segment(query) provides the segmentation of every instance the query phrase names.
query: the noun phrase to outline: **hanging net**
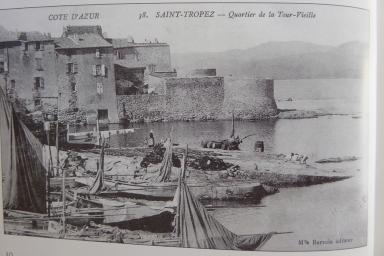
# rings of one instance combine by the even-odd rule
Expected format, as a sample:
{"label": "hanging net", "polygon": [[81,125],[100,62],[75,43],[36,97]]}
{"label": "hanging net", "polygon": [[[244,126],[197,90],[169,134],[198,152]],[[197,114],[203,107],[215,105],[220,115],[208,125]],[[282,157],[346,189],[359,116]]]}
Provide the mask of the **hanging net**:
{"label": "hanging net", "polygon": [[164,145],[166,149],[162,162],[160,167],[159,174],[155,179],[154,181],[157,182],[165,182],[170,180],[172,172],[172,164],[173,166],[172,157],[172,143],[170,138],[168,138]]}
{"label": "hanging net", "polygon": [[100,165],[96,175],[95,179],[89,191],[90,194],[95,194],[99,193],[104,190],[104,153],[105,155],[104,148],[104,144],[101,149],[100,156],[100,161],[99,159]]}
{"label": "hanging net", "polygon": [[176,235],[180,238],[181,247],[187,247],[207,249],[221,249],[244,250],[255,250],[259,249],[276,233],[273,232],[265,234],[243,235],[238,235],[230,231],[209,214],[202,204],[195,198],[184,181],[185,167],[185,159],[184,161],[179,182],[179,186],[174,199],[177,203],[176,227],[175,228]]}
{"label": "hanging net", "polygon": [[46,171],[43,165],[42,146],[38,140],[21,121],[18,117],[13,107],[6,97],[2,89],[0,87],[0,122],[1,156],[1,163],[2,173],[4,181],[3,186],[3,201],[5,209],[10,209],[19,210],[42,213],[46,213]]}

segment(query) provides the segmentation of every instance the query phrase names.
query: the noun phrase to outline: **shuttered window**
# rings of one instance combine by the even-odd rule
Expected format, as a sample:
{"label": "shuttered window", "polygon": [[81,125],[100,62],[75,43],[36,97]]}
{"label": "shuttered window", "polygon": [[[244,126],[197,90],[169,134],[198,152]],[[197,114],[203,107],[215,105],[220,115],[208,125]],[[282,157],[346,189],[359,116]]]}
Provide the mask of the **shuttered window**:
{"label": "shuttered window", "polygon": [[67,73],[72,74],[78,73],[78,64],[76,63],[67,63]]}
{"label": "shuttered window", "polygon": [[107,69],[105,65],[103,64],[101,65],[92,65],[92,72],[93,76],[100,76],[107,77]]}
{"label": "shuttered window", "polygon": [[34,89],[44,88],[44,78],[40,77],[35,77],[34,80]]}
{"label": "shuttered window", "polygon": [[96,58],[100,58],[101,57],[101,53],[100,49],[96,49]]}
{"label": "shuttered window", "polygon": [[40,58],[36,58],[36,70],[41,71],[43,70],[42,61],[42,59]]}
{"label": "shuttered window", "polygon": [[106,75],[106,69],[105,65],[101,65],[101,76],[105,77]]}
{"label": "shuttered window", "polygon": [[77,84],[74,82],[71,83],[71,88],[72,92],[77,92]]}
{"label": "shuttered window", "polygon": [[100,82],[99,82],[96,84],[97,88],[97,94],[102,95],[103,93],[103,84]]}
{"label": "shuttered window", "polygon": [[73,63],[73,73],[78,73],[78,64],[77,63]]}
{"label": "shuttered window", "polygon": [[93,76],[97,76],[97,71],[96,66],[98,65],[92,65],[92,72]]}

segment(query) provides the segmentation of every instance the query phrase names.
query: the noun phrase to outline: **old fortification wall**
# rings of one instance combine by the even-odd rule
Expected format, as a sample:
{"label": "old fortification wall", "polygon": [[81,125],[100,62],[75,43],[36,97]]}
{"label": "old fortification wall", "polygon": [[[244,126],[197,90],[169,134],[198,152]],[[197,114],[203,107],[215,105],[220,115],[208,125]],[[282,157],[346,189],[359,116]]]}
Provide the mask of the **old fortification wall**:
{"label": "old fortification wall", "polygon": [[140,95],[124,95],[118,96],[119,119],[126,118],[133,121],[161,121],[184,120],[207,120],[218,119],[220,115],[224,98],[224,86],[222,77],[202,77],[198,78],[166,78],[164,82],[165,84],[165,95],[150,94]]}
{"label": "old fortification wall", "polygon": [[225,77],[225,97],[223,105],[224,107],[222,112],[223,114],[221,118],[225,119],[229,119],[234,112],[236,119],[267,119],[277,114],[278,111],[274,97],[274,81],[271,79],[243,78],[229,77]]}
{"label": "old fortification wall", "polygon": [[191,73],[190,75],[194,77],[207,76],[216,76],[216,69],[210,68],[208,69],[194,69]]}
{"label": "old fortification wall", "polygon": [[207,120],[230,119],[234,113],[236,119],[244,119],[248,120],[261,119],[268,119],[277,114],[277,107],[274,98],[274,87],[273,80],[269,79],[240,78],[206,77],[197,77],[193,78],[167,78],[164,80],[165,94],[161,95],[155,94],[118,96],[119,118],[127,118],[133,121],[162,121],[185,120]]}
{"label": "old fortification wall", "polygon": [[168,78],[166,81],[166,101],[168,120],[211,120],[219,118],[223,104],[224,96],[224,82],[223,77],[200,77],[196,78]]}
{"label": "old fortification wall", "polygon": [[118,114],[120,119],[126,118],[132,121],[138,121],[136,122],[145,121],[162,121],[166,113],[166,99],[165,95],[147,94],[143,95],[117,95],[118,105]]}

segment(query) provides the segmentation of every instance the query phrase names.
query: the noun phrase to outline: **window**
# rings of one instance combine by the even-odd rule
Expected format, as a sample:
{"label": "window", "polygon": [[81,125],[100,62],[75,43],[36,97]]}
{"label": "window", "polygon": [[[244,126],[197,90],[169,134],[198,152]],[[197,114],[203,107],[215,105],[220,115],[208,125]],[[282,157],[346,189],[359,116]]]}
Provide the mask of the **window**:
{"label": "window", "polygon": [[36,42],[35,46],[35,50],[40,50],[41,49],[41,45],[40,42]]}
{"label": "window", "polygon": [[34,80],[34,89],[44,88],[44,78],[40,77],[35,77]]}
{"label": "window", "polygon": [[118,50],[116,50],[115,53],[117,59],[124,59],[124,55]]}
{"label": "window", "polygon": [[15,89],[16,83],[15,85],[15,80],[11,80],[11,89]]}
{"label": "window", "polygon": [[99,82],[95,85],[97,85],[97,94],[101,95],[102,93],[103,95],[103,84]]}
{"label": "window", "polygon": [[5,53],[5,49],[4,48],[0,48],[0,55],[4,55]]}
{"label": "window", "polygon": [[37,107],[41,106],[41,100],[39,99],[35,99],[34,102],[35,107]]}
{"label": "window", "polygon": [[28,43],[26,41],[24,44],[24,51],[28,51]]}
{"label": "window", "polygon": [[3,73],[8,71],[8,63],[3,61],[0,61],[0,73]]}
{"label": "window", "polygon": [[104,120],[108,119],[108,109],[98,109],[98,119],[100,120]]}
{"label": "window", "polygon": [[67,73],[70,74],[74,74],[78,72],[78,64],[76,63],[67,63]]}
{"label": "window", "polygon": [[96,76],[102,76],[106,77],[107,75],[107,69],[105,65],[101,65],[99,64],[97,65],[93,65],[92,70],[93,75]]}
{"label": "window", "polygon": [[101,65],[96,65],[96,75],[101,75]]}
{"label": "window", "polygon": [[43,70],[42,63],[42,59],[40,58],[36,58],[36,70],[42,71]]}
{"label": "window", "polygon": [[150,73],[154,73],[156,69],[156,65],[152,64],[151,64],[148,66],[149,70]]}
{"label": "window", "polygon": [[71,83],[71,88],[72,92],[77,92],[77,84],[74,82]]}
{"label": "window", "polygon": [[100,49],[96,49],[96,58],[101,58],[101,53]]}

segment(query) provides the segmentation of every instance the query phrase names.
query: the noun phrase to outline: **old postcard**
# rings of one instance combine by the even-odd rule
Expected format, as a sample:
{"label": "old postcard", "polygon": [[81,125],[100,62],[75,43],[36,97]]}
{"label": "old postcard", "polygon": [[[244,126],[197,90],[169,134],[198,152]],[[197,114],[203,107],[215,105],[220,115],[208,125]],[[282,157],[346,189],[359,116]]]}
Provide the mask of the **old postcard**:
{"label": "old postcard", "polygon": [[151,246],[230,250],[296,251],[323,251],[365,247],[368,240],[368,229],[369,75],[370,10],[354,6],[317,3],[182,3],[128,3],[27,7],[0,10],[0,115],[3,229],[6,236],[25,236]]}

